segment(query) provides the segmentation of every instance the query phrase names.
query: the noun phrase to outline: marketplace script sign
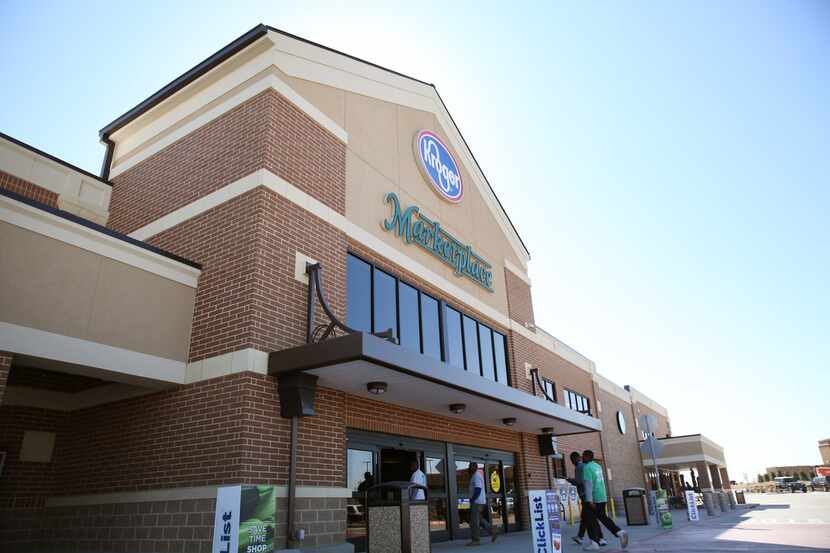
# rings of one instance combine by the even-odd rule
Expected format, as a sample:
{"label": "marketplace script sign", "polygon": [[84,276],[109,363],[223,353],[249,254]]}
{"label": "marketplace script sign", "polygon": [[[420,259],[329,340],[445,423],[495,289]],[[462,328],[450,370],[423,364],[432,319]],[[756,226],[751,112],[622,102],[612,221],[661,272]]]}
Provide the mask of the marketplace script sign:
{"label": "marketplace script sign", "polygon": [[438,221],[431,220],[422,214],[418,206],[410,206],[403,210],[396,193],[390,192],[385,195],[385,202],[391,205],[392,212],[389,218],[381,222],[384,230],[393,232],[407,244],[415,243],[453,268],[456,275],[469,278],[487,290],[492,291],[493,278],[492,265],[474,252],[470,245],[463,243],[444,230]]}

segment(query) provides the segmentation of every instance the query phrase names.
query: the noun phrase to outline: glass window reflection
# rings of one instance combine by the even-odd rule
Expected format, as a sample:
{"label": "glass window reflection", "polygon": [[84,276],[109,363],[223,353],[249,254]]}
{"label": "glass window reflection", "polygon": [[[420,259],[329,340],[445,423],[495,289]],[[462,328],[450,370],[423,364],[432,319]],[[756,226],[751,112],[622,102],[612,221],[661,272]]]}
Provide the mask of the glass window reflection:
{"label": "glass window reflection", "polygon": [[399,336],[400,340],[400,345],[415,352],[421,352],[419,320],[418,291],[414,288],[402,282],[398,282],[398,287],[400,330]]}
{"label": "glass window reflection", "polygon": [[373,273],[373,290],[374,294],[373,298],[374,314],[374,332],[381,332],[391,328],[395,336],[398,336],[398,331],[396,311],[396,281],[394,277],[382,271],[375,269]]}
{"label": "glass window reflection", "polygon": [[506,385],[509,383],[507,373],[506,340],[505,336],[493,330],[494,355],[497,381]]}
{"label": "glass window reflection", "polygon": [[466,366],[466,371],[481,375],[479,360],[478,339],[477,322],[467,316],[463,316],[464,347]]}
{"label": "glass window reflection", "polygon": [[480,355],[482,376],[491,380],[496,380],[494,360],[493,355],[492,332],[490,328],[479,323],[478,328]]}
{"label": "glass window reflection", "polygon": [[441,360],[440,330],[439,315],[439,304],[437,300],[427,295],[422,293],[420,297],[421,299],[421,319],[422,323],[421,327],[423,343],[423,348],[422,353],[435,359]]}
{"label": "glass window reflection", "polygon": [[463,369],[465,365],[462,339],[461,313],[450,307],[447,307],[445,316],[448,363],[456,367]]}
{"label": "glass window reflection", "polygon": [[347,261],[347,325],[355,329],[371,333],[371,265],[355,257],[350,255]]}

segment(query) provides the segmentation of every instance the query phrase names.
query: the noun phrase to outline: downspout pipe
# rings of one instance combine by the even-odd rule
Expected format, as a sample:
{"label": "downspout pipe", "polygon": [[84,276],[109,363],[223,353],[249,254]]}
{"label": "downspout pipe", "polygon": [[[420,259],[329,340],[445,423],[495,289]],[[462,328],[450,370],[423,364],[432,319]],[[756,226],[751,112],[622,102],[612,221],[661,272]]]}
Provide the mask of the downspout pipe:
{"label": "downspout pipe", "polygon": [[104,157],[100,173],[102,180],[109,182],[109,178],[115,144],[109,137],[108,135],[102,133],[100,137],[100,141],[105,144],[106,148]]}

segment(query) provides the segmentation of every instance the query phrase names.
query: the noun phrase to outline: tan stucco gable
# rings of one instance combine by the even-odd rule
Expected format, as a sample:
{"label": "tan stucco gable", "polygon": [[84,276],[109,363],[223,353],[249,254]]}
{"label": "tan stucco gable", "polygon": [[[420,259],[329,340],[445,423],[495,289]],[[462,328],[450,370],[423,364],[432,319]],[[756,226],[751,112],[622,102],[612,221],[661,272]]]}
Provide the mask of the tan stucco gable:
{"label": "tan stucco gable", "polygon": [[[112,131],[107,137],[115,143],[111,177],[116,176],[181,137],[239,104],[265,88],[272,88],[287,98],[345,143],[352,144],[349,127],[370,140],[356,140],[352,152],[359,156],[369,151],[385,151],[385,146],[397,146],[396,141],[382,140],[378,137],[398,123],[390,111],[398,111],[397,118],[427,117],[424,123],[444,139],[466,172],[467,191],[477,190],[479,197],[468,206],[480,216],[487,212],[502,236],[498,240],[507,244],[509,255],[499,255],[526,272],[529,255],[511,222],[502,208],[433,86],[278,31],[269,29],[266,33],[224,61]],[[388,159],[371,165],[384,177],[392,179],[406,161],[397,164]],[[367,122],[358,123],[363,115],[380,123],[379,127],[366,128]],[[390,112],[388,118],[381,112]]]}

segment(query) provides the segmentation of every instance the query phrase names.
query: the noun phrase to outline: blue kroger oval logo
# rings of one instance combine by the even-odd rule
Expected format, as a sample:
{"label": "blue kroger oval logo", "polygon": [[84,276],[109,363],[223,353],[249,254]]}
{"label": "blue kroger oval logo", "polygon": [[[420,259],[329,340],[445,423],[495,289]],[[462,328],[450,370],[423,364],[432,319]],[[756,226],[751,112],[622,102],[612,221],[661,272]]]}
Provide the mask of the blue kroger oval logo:
{"label": "blue kroger oval logo", "polygon": [[444,143],[431,131],[423,130],[416,135],[415,145],[422,172],[441,196],[449,202],[459,202],[463,195],[463,186],[462,179],[458,164]]}

